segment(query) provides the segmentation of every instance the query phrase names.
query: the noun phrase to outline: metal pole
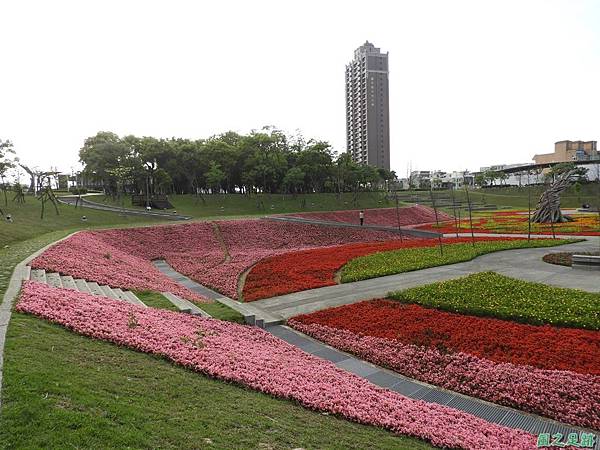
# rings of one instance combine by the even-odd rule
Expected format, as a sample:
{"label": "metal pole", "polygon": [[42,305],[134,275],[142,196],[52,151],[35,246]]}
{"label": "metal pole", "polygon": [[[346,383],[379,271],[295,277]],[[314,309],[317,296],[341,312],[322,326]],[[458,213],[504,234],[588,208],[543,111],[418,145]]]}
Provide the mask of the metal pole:
{"label": "metal pole", "polygon": [[[430,193],[432,204],[434,210],[436,222],[436,227],[440,228],[439,227],[439,222],[436,204],[435,203],[435,199],[433,193],[433,191],[430,187]],[[440,233],[439,232],[438,236],[440,255],[442,258],[443,256],[442,235],[441,233]]]}
{"label": "metal pole", "polygon": [[451,191],[453,207],[454,219],[455,224],[456,236],[458,239],[459,235],[459,228],[457,222],[457,213],[456,206],[455,195],[454,191],[455,187],[453,183]]}
{"label": "metal pole", "polygon": [[472,242],[472,246],[475,247],[475,242],[473,226],[472,217],[472,212],[470,198],[468,189],[466,183],[465,185],[465,190],[467,199],[469,215],[469,219],[471,232]]}
{"label": "metal pole", "polygon": [[532,240],[531,239],[531,191],[530,178],[530,174],[529,169],[527,173],[528,193],[528,241]]}
{"label": "metal pole", "polygon": [[396,211],[398,228],[401,242],[403,242],[403,236],[400,222],[399,205],[399,201],[397,191],[395,191]]}

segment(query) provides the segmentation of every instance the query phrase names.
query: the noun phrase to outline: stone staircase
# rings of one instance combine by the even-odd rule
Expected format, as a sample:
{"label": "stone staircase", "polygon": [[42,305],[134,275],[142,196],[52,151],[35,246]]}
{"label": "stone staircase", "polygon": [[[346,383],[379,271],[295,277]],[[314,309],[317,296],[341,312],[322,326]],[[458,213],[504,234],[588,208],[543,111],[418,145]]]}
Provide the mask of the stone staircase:
{"label": "stone staircase", "polygon": [[[33,269],[29,266],[26,266],[25,278],[35,281],[47,284],[53,287],[71,289],[89,294],[101,296],[116,300],[124,301],[138,306],[147,307],[133,292],[112,287],[81,279],[75,279],[70,276],[63,276],[58,273],[48,272],[42,269]],[[162,295],[168,300],[181,312],[210,318],[210,315],[188,300],[183,299],[172,293],[163,291]]]}
{"label": "stone staircase", "polygon": [[208,318],[213,317],[207,313],[191,302],[187,300],[181,298],[174,294],[170,292],[163,292],[162,295],[170,301],[174,306],[178,308],[180,312],[196,315]]}
{"label": "stone staircase", "polygon": [[100,285],[95,282],[90,282],[83,279],[75,279],[70,276],[63,276],[58,273],[48,272],[42,269],[32,269],[27,265],[26,273],[27,279],[47,284],[54,287],[72,289],[89,294],[107,297],[111,299],[123,301],[138,306],[147,307],[133,292],[111,287],[107,285]]}

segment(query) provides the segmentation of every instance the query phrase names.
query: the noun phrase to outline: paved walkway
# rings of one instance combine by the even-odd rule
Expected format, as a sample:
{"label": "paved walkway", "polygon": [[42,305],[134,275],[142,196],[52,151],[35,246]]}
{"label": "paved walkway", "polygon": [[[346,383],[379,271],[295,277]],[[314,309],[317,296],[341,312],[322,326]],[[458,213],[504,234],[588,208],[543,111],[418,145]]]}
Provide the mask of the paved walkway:
{"label": "paved walkway", "polygon": [[[359,376],[380,387],[392,390],[412,399],[449,406],[481,418],[489,422],[535,434],[546,433],[561,433],[565,435],[582,431],[590,431],[507,407],[495,404],[418,381],[370,363],[329,346],[284,325],[275,324],[266,327],[266,331],[312,355],[330,361],[340,368]],[[199,284],[177,272],[164,261],[154,261],[155,266],[174,280],[207,297],[226,304],[246,316],[248,312],[247,308],[254,309],[257,302],[245,303],[237,302]]]}
{"label": "paved walkway", "polygon": [[[111,205],[94,202],[82,197],[79,201],[80,206],[87,208],[112,212],[129,215],[154,217],[157,218],[162,218],[172,220],[188,220],[192,217],[154,210],[149,211],[142,209],[123,208]],[[57,199],[62,203],[70,205],[75,205],[78,196],[61,196]]]}
{"label": "paved walkway", "polygon": [[471,261],[349,283],[313,289],[252,302],[252,305],[274,315],[278,315],[285,319],[301,314],[309,313],[336,306],[353,303],[368,299],[385,297],[389,292],[459,277],[482,271],[492,271],[508,276],[528,281],[540,282],[560,287],[575,288],[591,292],[600,292],[600,274],[595,271],[580,270],[546,263],[541,260],[542,256],[551,252],[574,251],[593,251],[599,248],[598,237],[590,237],[587,241],[551,248],[519,249],[496,252],[478,257]]}

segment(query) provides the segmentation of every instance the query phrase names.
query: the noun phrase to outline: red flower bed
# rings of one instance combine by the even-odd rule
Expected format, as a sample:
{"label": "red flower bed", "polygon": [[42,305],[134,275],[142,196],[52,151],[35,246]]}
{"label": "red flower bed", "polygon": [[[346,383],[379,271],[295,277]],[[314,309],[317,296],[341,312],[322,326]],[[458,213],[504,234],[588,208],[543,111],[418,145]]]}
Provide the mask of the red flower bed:
{"label": "red flower bed", "polygon": [[[243,301],[252,301],[304,290],[327,286],[336,284],[335,274],[341,267],[354,258],[374,253],[404,248],[427,247],[438,245],[438,239],[418,239],[405,237],[403,243],[398,240],[384,242],[347,244],[334,247],[320,248],[294,252],[290,252],[265,258],[256,264],[247,276],[243,289]],[[448,244],[470,242],[472,238],[445,238],[443,243]],[[508,240],[503,238],[479,237],[475,241]]]}
{"label": "red flower bed", "polygon": [[[476,213],[473,218],[473,231],[479,233],[505,233],[526,234],[528,230],[528,215],[518,211],[498,211],[487,213],[483,216]],[[573,221],[551,225],[545,224],[531,223],[531,230],[532,234],[550,235],[554,233],[560,235],[585,235],[589,236],[600,235],[600,227],[597,215],[581,214],[570,214]],[[430,223],[419,225],[415,228],[424,230],[450,234],[456,232],[456,224],[453,220],[448,222],[444,220],[439,226]],[[459,232],[464,233],[470,232],[471,226],[468,217],[464,215],[458,224]]]}
{"label": "red flower bed", "polygon": [[[414,206],[399,208],[399,214],[397,214],[396,208],[381,208],[364,210],[364,216],[365,224],[382,226],[397,227],[399,221],[401,226],[415,225],[436,222],[435,211],[431,208],[421,205],[414,205]],[[326,221],[330,221],[348,223],[359,223],[359,210],[348,210],[346,211],[312,212],[287,214],[286,216]],[[451,216],[441,211],[438,211],[438,220],[442,221],[452,219]]]}
{"label": "red flower bed", "polygon": [[564,370],[593,375],[600,375],[600,332],[595,331],[547,326],[533,326],[496,319],[462,315],[430,309],[417,305],[408,305],[389,300],[381,299],[347,305],[293,318],[303,324],[317,324],[348,331],[358,335],[393,340],[408,344],[437,349],[443,352],[466,353],[495,362],[534,366],[543,369]]}
{"label": "red flower bed", "polygon": [[209,277],[203,277],[199,272],[193,276],[202,283],[211,286],[215,286],[220,292],[233,298],[237,298],[238,282],[240,275],[249,268],[264,258],[295,251],[299,251],[307,249],[363,242],[378,242],[399,240],[399,233],[360,228],[341,227],[267,220],[231,220],[218,222],[225,243],[231,256],[231,260],[216,267],[208,272]]}

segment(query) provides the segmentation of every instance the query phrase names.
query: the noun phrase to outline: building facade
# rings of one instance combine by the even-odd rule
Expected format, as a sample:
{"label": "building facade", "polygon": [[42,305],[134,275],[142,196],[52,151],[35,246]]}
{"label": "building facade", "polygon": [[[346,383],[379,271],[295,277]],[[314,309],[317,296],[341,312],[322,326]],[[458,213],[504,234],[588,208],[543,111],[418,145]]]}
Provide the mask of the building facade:
{"label": "building facade", "polygon": [[533,159],[536,164],[541,164],[567,162],[587,161],[600,159],[600,154],[597,149],[597,141],[572,141],[567,140],[563,141],[555,142],[555,153],[539,154],[534,155]]}
{"label": "building facade", "polygon": [[346,117],[347,149],[354,161],[360,164],[368,164],[379,168],[390,169],[389,110],[388,53],[381,53],[380,49],[367,41],[354,52],[354,58],[346,67],[345,77],[346,83]]}

